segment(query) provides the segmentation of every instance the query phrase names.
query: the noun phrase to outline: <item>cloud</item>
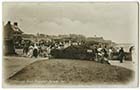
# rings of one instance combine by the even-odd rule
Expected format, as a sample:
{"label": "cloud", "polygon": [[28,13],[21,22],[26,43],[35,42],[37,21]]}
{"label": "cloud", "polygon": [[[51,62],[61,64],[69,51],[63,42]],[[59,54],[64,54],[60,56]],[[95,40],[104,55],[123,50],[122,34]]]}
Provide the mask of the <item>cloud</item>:
{"label": "cloud", "polygon": [[3,6],[3,20],[6,21],[10,20],[14,22],[14,20],[18,22],[22,30],[26,33],[34,33],[36,34],[38,32],[46,34],[70,34],[68,33],[82,34],[86,36],[92,36],[96,35],[98,36],[102,36],[106,39],[110,39],[117,42],[133,42],[132,37],[137,35],[135,34],[137,33],[132,33],[137,31],[137,4],[135,3],[17,3],[5,3]]}

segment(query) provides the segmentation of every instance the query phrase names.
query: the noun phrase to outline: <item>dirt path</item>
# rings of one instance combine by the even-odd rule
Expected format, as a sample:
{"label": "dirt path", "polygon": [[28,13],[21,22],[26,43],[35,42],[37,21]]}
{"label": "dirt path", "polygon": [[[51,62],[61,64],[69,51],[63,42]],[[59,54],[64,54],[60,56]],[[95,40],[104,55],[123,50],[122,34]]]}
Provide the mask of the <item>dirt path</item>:
{"label": "dirt path", "polygon": [[119,62],[119,60],[114,60],[116,61],[113,60],[108,61],[112,64],[110,65],[113,65],[123,67],[134,71],[134,65],[136,64],[132,63],[132,61],[125,61],[122,63]]}
{"label": "dirt path", "polygon": [[4,70],[3,75],[4,79],[6,79],[10,77],[19,71],[23,68],[32,63],[39,60],[43,60],[46,58],[36,58],[38,59],[32,58],[21,57],[17,57],[11,56],[13,57],[9,56],[8,57],[6,56],[4,57],[3,58],[3,72]]}

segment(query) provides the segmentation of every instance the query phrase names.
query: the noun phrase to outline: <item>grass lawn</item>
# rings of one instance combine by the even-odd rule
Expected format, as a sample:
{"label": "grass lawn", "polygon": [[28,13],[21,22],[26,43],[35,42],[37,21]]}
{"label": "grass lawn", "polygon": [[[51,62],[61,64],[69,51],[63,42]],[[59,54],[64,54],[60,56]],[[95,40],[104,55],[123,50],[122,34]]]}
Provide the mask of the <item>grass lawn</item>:
{"label": "grass lawn", "polygon": [[69,85],[86,85],[105,84],[115,84],[113,85],[120,84],[126,84],[132,80],[133,80],[133,76],[134,72],[131,70],[124,68],[121,67],[104,64],[98,63],[91,61],[76,60],[60,59],[52,59],[50,60],[43,60],[37,61],[28,65],[24,68],[8,79],[6,82],[12,85],[20,85],[25,84],[23,85],[36,84],[43,84],[48,85],[46,84],[52,85],[56,84],[57,85],[64,85],[62,84]]}

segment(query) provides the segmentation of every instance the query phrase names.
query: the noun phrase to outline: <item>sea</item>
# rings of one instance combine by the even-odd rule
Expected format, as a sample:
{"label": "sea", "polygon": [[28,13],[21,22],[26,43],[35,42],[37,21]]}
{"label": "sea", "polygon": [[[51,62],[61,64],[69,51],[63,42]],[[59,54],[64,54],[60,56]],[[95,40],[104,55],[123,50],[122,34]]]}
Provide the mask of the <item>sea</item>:
{"label": "sea", "polygon": [[114,46],[117,48],[123,47],[123,48],[125,52],[129,52],[130,47],[134,46],[134,44],[130,43],[119,43]]}

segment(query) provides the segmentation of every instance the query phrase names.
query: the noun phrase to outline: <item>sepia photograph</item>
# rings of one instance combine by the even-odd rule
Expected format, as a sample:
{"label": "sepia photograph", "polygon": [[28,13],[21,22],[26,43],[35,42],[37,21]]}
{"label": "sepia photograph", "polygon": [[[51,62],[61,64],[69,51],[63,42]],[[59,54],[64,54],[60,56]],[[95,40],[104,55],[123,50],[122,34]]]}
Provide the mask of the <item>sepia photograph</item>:
{"label": "sepia photograph", "polygon": [[138,87],[139,65],[138,56],[139,18],[139,2],[2,2],[2,31],[3,42],[2,49],[3,53],[2,62],[2,81],[3,87],[69,87]]}

